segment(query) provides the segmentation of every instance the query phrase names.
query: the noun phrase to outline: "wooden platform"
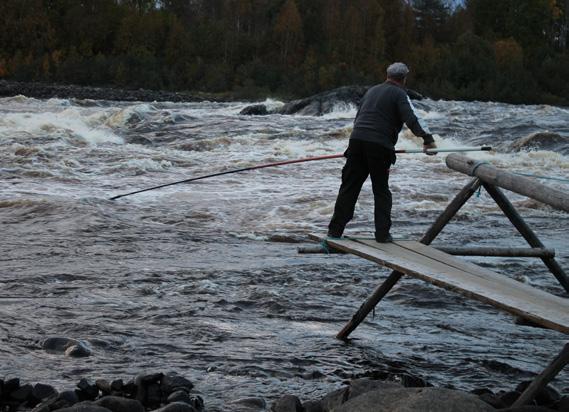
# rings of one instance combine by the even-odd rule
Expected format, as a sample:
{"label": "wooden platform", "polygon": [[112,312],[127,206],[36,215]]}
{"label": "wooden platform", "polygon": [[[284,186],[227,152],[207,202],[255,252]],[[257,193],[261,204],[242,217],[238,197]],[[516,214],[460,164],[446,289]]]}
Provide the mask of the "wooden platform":
{"label": "wooden platform", "polygon": [[[338,240],[326,239],[328,246],[334,249],[359,256],[407,275],[418,278],[443,288],[492,305],[518,316],[525,318],[545,327],[569,334],[569,300],[561,298],[476,265],[459,259],[416,241],[407,240],[390,243],[378,243],[373,239],[353,238],[343,238]],[[314,239],[323,240],[322,236],[310,235]]]}

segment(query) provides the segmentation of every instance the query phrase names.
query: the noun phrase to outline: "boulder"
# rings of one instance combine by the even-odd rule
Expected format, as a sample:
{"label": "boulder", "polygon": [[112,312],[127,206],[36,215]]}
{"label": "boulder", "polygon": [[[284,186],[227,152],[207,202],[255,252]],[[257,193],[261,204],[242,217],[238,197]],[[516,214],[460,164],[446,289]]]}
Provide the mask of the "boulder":
{"label": "boulder", "polygon": [[380,389],[365,393],[350,400],[334,410],[334,412],[452,412],[458,411],[463,412],[490,412],[496,410],[482,401],[475,395],[460,391],[432,387],[430,388],[402,388]]}
{"label": "boulder", "polygon": [[557,133],[546,131],[544,132],[540,132],[534,133],[516,140],[511,144],[511,148],[516,151],[527,149],[549,150],[558,151],[563,147],[562,154],[566,154],[569,143],[569,137],[560,135]]}
{"label": "boulder", "polygon": [[70,407],[60,409],[56,409],[57,412],[112,412],[108,409],[94,403],[90,401],[85,401],[76,404]]}
{"label": "boulder", "polygon": [[113,396],[106,396],[101,398],[94,403],[109,410],[113,412],[144,412],[145,410],[143,406],[139,401],[131,399],[121,397]]}
{"label": "boulder", "polygon": [[173,392],[167,397],[167,402],[165,403],[184,402],[190,404],[191,404],[192,400],[191,395],[190,397],[189,393],[184,390],[177,390]]}
{"label": "boulder", "polygon": [[189,393],[193,387],[193,383],[184,377],[172,372],[163,375],[161,379],[161,389],[163,393],[167,396],[176,390],[181,389],[185,390]]}
{"label": "boulder", "polygon": [[355,379],[349,382],[348,386],[345,387],[332,392],[326,395],[320,402],[321,407],[324,412],[329,412],[334,410],[349,400],[371,391],[397,388],[401,388],[401,385],[391,382],[367,378],[358,378],[360,379]]}
{"label": "boulder", "polygon": [[49,353],[61,354],[65,354],[65,356],[74,357],[85,357],[91,355],[91,350],[85,342],[74,339],[63,337],[50,337],[43,341],[42,345],[42,349]]}
{"label": "boulder", "polygon": [[186,403],[180,402],[174,402],[154,411],[155,412],[198,412],[194,407]]}
{"label": "boulder", "polygon": [[250,412],[259,411],[266,411],[266,402],[263,398],[253,397],[246,397],[248,398],[243,398],[232,401],[226,404],[231,407],[231,410],[241,410]]}
{"label": "boulder", "polygon": [[86,378],[82,378],[77,385],[78,390],[77,393],[78,396],[81,401],[88,400],[94,400],[98,397],[99,393],[99,389],[96,385],[91,383]]}
{"label": "boulder", "polygon": [[10,397],[11,400],[15,400],[19,403],[23,403],[32,398],[33,389],[32,385],[26,384],[28,385],[21,386],[16,390],[11,392]]}
{"label": "boulder", "polygon": [[38,383],[34,386],[32,394],[35,399],[42,401],[55,395],[57,395],[57,391],[56,390],[53,386],[40,383]]}
{"label": "boulder", "polygon": [[311,400],[303,403],[304,412],[324,412],[324,410],[320,401]]}
{"label": "boulder", "polygon": [[292,395],[284,395],[273,404],[271,408],[271,412],[304,412],[301,401],[296,396]]}
{"label": "boulder", "polygon": [[241,110],[239,114],[242,115],[265,115],[269,114],[269,112],[264,104],[258,104],[254,105],[248,106]]}

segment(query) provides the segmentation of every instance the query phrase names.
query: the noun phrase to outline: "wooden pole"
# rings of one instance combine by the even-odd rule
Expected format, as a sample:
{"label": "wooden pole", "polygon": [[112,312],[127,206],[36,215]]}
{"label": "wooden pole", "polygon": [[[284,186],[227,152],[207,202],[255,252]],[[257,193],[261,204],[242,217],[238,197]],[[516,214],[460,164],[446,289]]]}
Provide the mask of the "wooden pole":
{"label": "wooden pole", "polygon": [[528,257],[551,258],[555,256],[555,249],[535,248],[511,248],[489,247],[460,247],[436,246],[436,249],[451,255],[468,256],[504,257]]}
{"label": "wooden pole", "polygon": [[[484,188],[485,188],[504,213],[532,248],[546,248],[543,244],[532,230],[518,213],[511,203],[499,188],[487,183],[483,183]],[[569,293],[569,279],[563,270],[554,258],[543,258],[541,259],[557,279],[563,288]]]}
{"label": "wooden pole", "polygon": [[[392,271],[388,277],[372,294],[360,307],[350,320],[336,336],[339,339],[345,340],[359,325],[381,300],[393,287],[404,274],[397,271]],[[422,238],[420,242],[424,244],[429,245],[436,237],[448,222],[476,191],[480,186],[480,180],[476,178],[468,183],[457,195]]]}
{"label": "wooden pole", "polygon": [[526,196],[549,205],[557,209],[569,212],[569,194],[544,185],[532,179],[517,175],[501,170],[486,162],[480,162],[460,154],[452,154],[446,157],[446,164],[450,168],[466,174],[478,177],[485,182]]}
{"label": "wooden pole", "polygon": [[559,354],[531,383],[515,402],[512,406],[512,408],[520,408],[532,400],[540,390],[546,386],[569,362],[569,343],[567,343]]}
{"label": "wooden pole", "polygon": [[426,245],[430,245],[431,243],[451,219],[455,216],[458,211],[470,198],[476,191],[480,187],[481,183],[478,178],[474,178],[459,192],[424,235],[420,242]]}

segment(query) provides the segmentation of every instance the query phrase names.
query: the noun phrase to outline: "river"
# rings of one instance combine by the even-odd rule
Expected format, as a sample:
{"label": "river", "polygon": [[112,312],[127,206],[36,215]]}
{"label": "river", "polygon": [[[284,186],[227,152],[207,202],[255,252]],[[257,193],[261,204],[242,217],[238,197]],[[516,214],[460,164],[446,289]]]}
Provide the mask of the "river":
{"label": "river", "polygon": [[[194,176],[275,161],[339,153],[345,149],[356,109],[346,104],[323,116],[240,116],[239,111],[252,102],[138,103],[65,99],[39,100],[20,96],[0,99],[0,220],[2,231],[0,251],[0,375],[69,389],[81,378],[130,378],[140,371],[177,371],[193,381],[210,409],[223,410],[231,400],[258,395],[270,401],[287,392],[306,400],[318,398],[351,377],[382,373],[413,374],[437,385],[469,390],[478,387],[509,390],[546,366],[567,339],[558,332],[517,325],[512,317],[491,307],[412,279],[403,279],[346,344],[333,337],[389,271],[359,258],[342,255],[299,255],[296,248],[307,245],[307,233],[325,233],[340,181],[343,159],[299,164],[236,174],[171,187],[110,201],[111,196]],[[469,155],[512,171],[566,179],[569,174],[569,109],[549,106],[518,106],[496,103],[421,100],[415,105],[443,148],[490,144],[497,150]],[[436,156],[400,155],[392,173],[394,237],[418,239],[469,178],[446,168],[442,153]],[[433,244],[526,247],[525,242],[484,191],[472,198]],[[509,192],[510,199],[547,247],[555,248],[560,266],[569,269],[568,215]],[[507,276],[562,296],[562,288],[538,259],[468,258]],[[94,349],[91,357],[78,359],[43,352],[41,341],[54,335],[84,340]],[[373,198],[369,182],[365,183],[354,218],[345,233],[371,235],[373,228]],[[533,146],[522,139],[545,130],[562,136]],[[420,148],[420,141],[404,130],[397,146],[403,149]],[[569,371],[562,371],[554,385],[569,393]],[[568,190],[564,181],[544,180],[544,184]],[[283,103],[267,99],[264,104],[275,108]]]}

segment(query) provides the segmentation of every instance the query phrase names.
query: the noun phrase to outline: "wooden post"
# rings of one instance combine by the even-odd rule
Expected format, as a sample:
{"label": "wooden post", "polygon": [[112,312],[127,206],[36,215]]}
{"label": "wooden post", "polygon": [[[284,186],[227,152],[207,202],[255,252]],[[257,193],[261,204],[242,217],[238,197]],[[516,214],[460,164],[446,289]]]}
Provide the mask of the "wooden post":
{"label": "wooden post", "polygon": [[539,201],[561,210],[569,212],[569,194],[544,185],[532,179],[514,174],[501,170],[486,162],[480,162],[463,155],[454,153],[446,157],[446,164],[450,168],[466,174],[478,177],[484,182],[512,191]]}
{"label": "wooden post", "polygon": [[365,318],[375,307],[383,297],[387,294],[403,275],[403,273],[396,271],[392,271],[388,278],[386,279],[360,307],[357,312],[353,315],[351,319],[336,336],[339,339],[345,340],[353,330],[355,330]]}
{"label": "wooden post", "polygon": [[[518,213],[511,203],[499,188],[487,183],[483,183],[484,188],[485,188],[507,217],[529,244],[531,246],[535,248],[543,248],[545,247],[532,230]],[[543,258],[541,259],[557,279],[565,291],[569,292],[569,279],[563,270],[554,258]]]}
{"label": "wooden post", "polygon": [[[393,287],[404,274],[397,271],[392,271],[388,277],[360,307],[350,320],[336,336],[339,339],[347,339],[350,333],[356,329],[359,325],[381,300]],[[448,222],[476,191],[480,186],[480,180],[475,178],[466,185],[457,195],[422,238],[421,243],[428,245],[432,242]]]}
{"label": "wooden post", "polygon": [[512,408],[520,408],[532,400],[540,390],[548,384],[569,362],[569,343],[567,343],[559,354],[531,383],[515,402],[512,406]]}
{"label": "wooden post", "polygon": [[451,255],[470,256],[504,257],[528,257],[551,258],[555,257],[555,251],[552,249],[536,248],[511,248],[489,247],[460,247],[440,246],[436,246],[436,249]]}
{"label": "wooden post", "polygon": [[430,245],[431,243],[451,219],[455,216],[458,211],[470,198],[476,191],[480,187],[481,183],[479,179],[475,178],[468,183],[455,197],[434,223],[427,231],[420,242],[426,245]]}

